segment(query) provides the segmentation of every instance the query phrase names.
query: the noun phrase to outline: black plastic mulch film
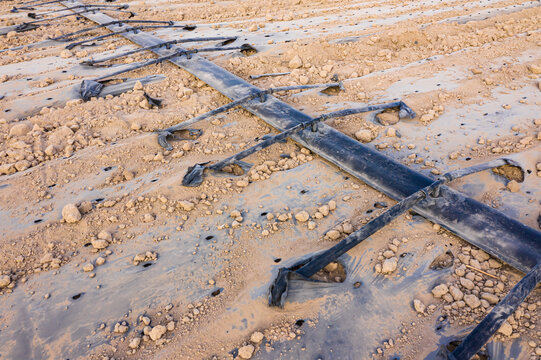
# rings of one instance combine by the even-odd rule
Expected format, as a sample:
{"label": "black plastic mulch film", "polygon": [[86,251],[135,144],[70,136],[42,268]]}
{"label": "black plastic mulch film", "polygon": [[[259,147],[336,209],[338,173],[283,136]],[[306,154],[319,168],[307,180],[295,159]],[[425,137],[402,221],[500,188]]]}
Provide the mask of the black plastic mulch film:
{"label": "black plastic mulch film", "polygon": [[[497,159],[487,163],[449,172],[407,196],[383,213],[329,249],[307,257],[291,266],[280,268],[269,289],[269,305],[281,307],[286,301],[290,277],[294,277],[307,280],[321,269],[385,226],[402,213],[430,200],[434,200],[447,195],[444,185],[454,180],[474,173],[507,165],[521,167],[509,159]],[[527,273],[458,346],[454,351],[450,352],[445,348],[440,355],[452,360],[472,358],[534,289],[541,280],[541,261],[534,265],[530,260],[529,265],[513,264],[519,269],[530,269]],[[402,100],[387,104],[374,105],[361,108],[341,110],[316,117],[289,127],[277,135],[268,137],[261,142],[235,155],[213,164],[205,163],[190,167],[183,180],[184,186],[198,186],[203,180],[204,170],[222,171],[225,166],[238,165],[245,171],[251,166],[239,160],[286,138],[301,134],[310,127],[312,132],[317,133],[319,123],[329,118],[385,109],[398,108],[400,117],[414,117],[415,114]],[[157,131],[159,145],[169,150],[173,149],[166,139],[176,131],[187,130],[191,133],[200,134],[199,130],[189,129],[186,126],[237,106],[249,107],[250,103],[259,97],[261,104],[265,102],[267,96],[275,92],[323,87],[337,87],[341,88],[341,84],[318,84],[316,85],[293,86],[254,91],[250,94],[209,112],[166,129]],[[113,20],[52,39],[62,41],[70,36],[77,35],[103,27],[117,25],[120,29],[111,33],[70,44],[65,48],[72,48],[78,45],[116,35],[121,35],[146,29],[169,27],[175,27],[193,30],[194,26],[176,25],[172,22],[145,20]],[[39,0],[33,0],[18,4],[29,6],[15,7],[11,11],[33,10],[35,6],[57,3],[61,3],[68,8],[37,14],[29,14],[30,18],[68,10],[85,9],[78,12],[21,24],[16,31],[28,31],[36,28],[38,22],[76,15],[81,15],[93,20],[84,14],[113,10],[120,11],[126,7],[122,6],[86,5],[73,1],[52,0],[39,3]],[[185,50],[176,50],[171,53],[156,59],[142,62],[94,80],[85,80],[81,85],[81,96],[86,99],[99,94],[103,86],[99,81],[118,74],[185,55],[188,60],[191,54],[204,51],[243,50],[254,50],[248,43],[238,47]],[[185,39],[159,43],[121,54],[98,60],[89,60],[87,64],[98,63],[142,51],[165,47],[189,40]],[[123,22],[156,23],[164,25],[139,26],[123,28]],[[284,75],[288,73],[276,73],[250,77],[254,79],[259,77]],[[346,171],[350,170],[345,161],[344,166],[338,161],[332,161]],[[221,37],[207,40],[235,40]],[[514,224],[515,222],[503,216],[506,221]],[[537,239],[541,235],[537,232]]]}

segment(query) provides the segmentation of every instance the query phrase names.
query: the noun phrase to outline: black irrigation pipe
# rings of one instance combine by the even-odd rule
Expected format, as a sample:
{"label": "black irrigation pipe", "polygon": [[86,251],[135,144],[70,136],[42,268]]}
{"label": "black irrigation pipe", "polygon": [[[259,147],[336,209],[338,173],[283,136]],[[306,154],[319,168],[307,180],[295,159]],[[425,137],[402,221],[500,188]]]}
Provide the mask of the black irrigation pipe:
{"label": "black irrigation pipe", "polygon": [[[445,174],[429,185],[413,193],[390,208],[385,212],[369,222],[360,229],[356,231],[332,247],[316,255],[312,256],[289,267],[283,267],[279,269],[277,276],[272,283],[269,289],[269,306],[278,307],[283,307],[288,293],[289,276],[294,273],[302,278],[307,279],[311,277],[328,264],[336,260],[345,253],[384,227],[400,215],[420,202],[421,200],[440,197],[440,190],[441,186],[451,181],[471,174],[505,165],[516,165],[512,161],[505,159],[498,159],[493,161],[454,171]],[[459,359],[465,359],[463,356]]]}
{"label": "black irrigation pipe", "polygon": [[322,84],[300,85],[271,88],[265,90],[257,91],[249,95],[200,115],[198,116],[162,130],[157,130],[159,145],[165,149],[170,151],[174,148],[167,142],[167,136],[172,136],[174,132],[187,129],[191,125],[198,122],[246,103],[256,98],[260,98],[261,102],[265,101],[267,95],[279,92],[286,91],[301,90],[317,88],[328,88],[332,87],[341,88],[342,84],[340,83],[329,83],[327,84]]}
{"label": "black irrigation pipe", "polygon": [[[168,25],[155,25],[141,26],[131,27],[123,29],[106,34],[87,39],[80,41],[71,43],[65,46],[66,49],[71,49],[77,46],[82,45],[89,42],[101,40],[105,38],[129,32],[137,33],[141,30],[153,29],[164,28],[181,28],[187,30],[191,30],[193,26],[183,25],[172,25],[166,24]],[[69,41],[72,39],[68,39],[65,41]]]}
{"label": "black irrigation pipe", "polygon": [[100,9],[113,8],[118,9],[120,10],[129,8],[128,4],[118,5],[95,4],[85,4],[83,5],[77,5],[75,6],[62,9],[53,10],[41,13],[28,13],[27,16],[31,18],[35,19],[39,17],[55,13],[73,10],[83,8],[102,8]]}
{"label": "black irrigation pipe", "polygon": [[[41,2],[43,3],[32,4],[31,7],[24,6],[22,7],[18,7],[14,6],[11,10],[11,12],[16,13],[20,10],[34,10],[34,7],[39,6],[41,6],[49,4],[58,3],[64,0],[50,0],[52,1]],[[36,1],[30,1],[32,2],[21,3],[18,5],[23,5],[38,2]]]}
{"label": "black irrigation pipe", "polygon": [[93,30],[113,25],[117,25],[121,28],[124,24],[131,23],[141,23],[145,24],[148,23],[161,24],[174,25],[173,21],[146,20],[145,20],[127,19],[129,20],[118,20],[112,21],[102,24],[85,28],[66,34],[56,37],[50,38],[48,39],[57,41],[62,40],[68,38],[72,40],[77,38],[72,38],[72,36],[81,34],[87,32],[93,31]]}
{"label": "black irrigation pipe", "polygon": [[448,354],[448,358],[452,360],[471,359],[482,347],[502,325],[510,315],[514,313],[518,307],[535,288],[541,281],[541,261],[517,283],[510,291],[473,330],[460,344],[452,353]]}
{"label": "black irrigation pipe", "polygon": [[395,108],[399,108],[399,114],[400,118],[414,118],[417,114],[402,101],[397,101],[392,103],[375,105],[357,108],[341,110],[325,114],[294,126],[274,136],[269,137],[261,142],[232,156],[211,165],[207,165],[208,163],[197,164],[188,168],[187,172],[183,178],[182,185],[192,187],[198,186],[202,183],[205,170],[222,171],[224,167],[237,164],[245,171],[251,167],[249,164],[239,161],[242,159],[254,153],[270,146],[291,136],[311,126],[313,132],[317,132],[317,124],[328,119],[373,111]]}
{"label": "black irrigation pipe", "polygon": [[92,8],[86,9],[79,12],[75,12],[61,15],[50,18],[45,18],[23,23],[19,25],[14,30],[18,32],[27,31],[30,26],[31,30],[36,28],[40,26],[35,24],[39,23],[55,20],[62,18],[73,16],[77,16],[82,14],[95,12],[98,11],[109,11],[123,13],[129,13],[131,18],[137,14],[131,11],[120,10],[116,9],[94,7]]}
{"label": "black irrigation pipe", "polygon": [[86,101],[100,93],[102,86],[104,85],[99,82],[111,77],[151,65],[156,64],[184,55],[188,58],[193,54],[201,52],[227,51],[232,50],[242,50],[253,49],[250,45],[244,44],[240,46],[223,48],[219,47],[194,49],[190,50],[177,50],[167,55],[146,61],[135,63],[130,66],[92,80],[83,80],[81,87],[81,98]]}
{"label": "black irrigation pipe", "polygon": [[128,56],[136,53],[154,49],[159,48],[164,46],[168,49],[170,49],[172,45],[182,43],[191,42],[210,41],[229,40],[233,39],[237,39],[237,37],[201,37],[199,38],[185,38],[168,41],[163,42],[163,43],[132,50],[122,53],[99,59],[94,60],[94,59],[83,61],[81,64],[92,66],[92,65]]}
{"label": "black irrigation pipe", "polygon": [[292,72],[284,72],[280,73],[270,73],[255,75],[250,75],[249,78],[252,79],[257,79],[265,77],[272,77],[286,75],[290,74]]}

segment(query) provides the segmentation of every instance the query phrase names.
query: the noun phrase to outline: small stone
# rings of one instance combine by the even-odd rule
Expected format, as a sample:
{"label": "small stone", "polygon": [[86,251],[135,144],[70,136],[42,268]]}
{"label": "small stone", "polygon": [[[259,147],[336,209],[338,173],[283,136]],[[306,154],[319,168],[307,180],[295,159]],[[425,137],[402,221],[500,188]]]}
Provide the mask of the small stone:
{"label": "small stone", "polygon": [[449,289],[449,291],[454,300],[457,301],[462,300],[464,296],[463,292],[458,288],[454,286],[450,286]]}
{"label": "small stone", "polygon": [[109,242],[107,240],[101,239],[94,239],[91,241],[92,247],[99,250],[107,248],[109,246]]}
{"label": "small stone", "polygon": [[413,302],[414,309],[415,309],[417,313],[421,313],[421,314],[425,312],[426,307],[423,302],[418,299],[414,299]]}
{"label": "small stone", "polygon": [[328,215],[329,215],[330,209],[329,205],[324,205],[320,207],[319,206],[318,210],[324,217]]}
{"label": "small stone", "polygon": [[151,319],[150,318],[146,316],[142,316],[141,319],[141,320],[145,325],[146,326],[150,325],[151,321]]}
{"label": "small stone", "polygon": [[529,70],[534,74],[541,74],[541,64],[530,64],[529,66]]}
{"label": "small stone", "polygon": [[382,270],[380,271],[384,274],[387,273],[391,273],[396,270],[398,262],[398,260],[396,257],[392,257],[383,261],[382,266]]}
{"label": "small stone", "polygon": [[94,265],[90,263],[88,263],[83,266],[84,273],[85,272],[90,272],[94,270]]}
{"label": "small stone", "polygon": [[243,359],[249,359],[251,358],[253,354],[255,349],[253,345],[248,345],[241,347],[238,351],[238,355]]}
{"label": "small stone", "polygon": [[367,143],[372,141],[373,140],[372,133],[370,130],[362,129],[364,130],[360,130],[355,133],[355,137],[360,141],[364,143]]}
{"label": "small stone", "polygon": [[541,356],[541,347],[536,347],[535,352],[535,353],[537,356]]}
{"label": "small stone", "polygon": [[313,221],[309,221],[308,224],[308,229],[310,230],[314,230],[316,227],[316,223]]}
{"label": "small stone", "polygon": [[112,237],[111,233],[110,233],[106,231],[100,231],[98,234],[98,239],[110,241],[112,241]]}
{"label": "small stone", "polygon": [[399,122],[399,118],[397,113],[384,112],[376,115],[376,117],[381,124],[386,126],[389,125],[393,125]]}
{"label": "small stone", "polygon": [[103,265],[105,262],[106,261],[105,258],[101,257],[98,257],[95,262],[96,265],[99,266]]}
{"label": "small stone", "polygon": [[324,267],[324,270],[330,273],[338,269],[338,263],[334,262],[332,262],[330,263]]}
{"label": "small stone", "polygon": [[301,211],[295,215],[296,220],[298,220],[300,222],[305,222],[309,220],[309,216],[308,212],[304,211]]}
{"label": "small stone", "polygon": [[129,329],[129,328],[125,322],[121,323],[120,322],[115,324],[114,331],[116,333],[126,333]]}
{"label": "small stone", "polygon": [[474,309],[480,306],[481,304],[481,302],[478,297],[472,294],[469,294],[464,296],[464,301],[470,308]]}
{"label": "small stone", "polygon": [[4,288],[9,286],[11,282],[11,279],[9,275],[0,275],[0,289]]}
{"label": "small stone", "polygon": [[251,342],[255,344],[256,344],[260,343],[263,339],[264,337],[263,333],[259,332],[255,332],[251,335],[250,340]]}
{"label": "small stone", "polygon": [[507,185],[507,189],[511,192],[518,192],[520,190],[520,186],[516,180],[510,180]]}
{"label": "small stone", "polygon": [[332,240],[336,240],[340,237],[341,233],[338,231],[333,229],[326,233],[326,236],[330,238]]}
{"label": "small stone", "polygon": [[291,59],[289,63],[289,68],[294,69],[296,69],[302,67],[303,63],[301,59],[297,54],[296,56]]}
{"label": "small stone", "polygon": [[171,322],[168,322],[166,327],[168,331],[174,331],[175,327],[175,322],[173,321],[169,321]]}
{"label": "small stone", "polygon": [[449,289],[447,285],[445,284],[441,284],[432,289],[432,293],[434,297],[439,298],[440,298],[444,295],[449,292]]}
{"label": "small stone", "polygon": [[130,340],[129,347],[132,349],[137,349],[139,346],[141,342],[141,338],[139,337],[135,337]]}
{"label": "small stone", "polygon": [[25,123],[22,123],[14,125],[11,129],[10,128],[9,135],[10,137],[19,136],[23,136],[27,134],[27,133],[31,131],[31,127],[27,124]]}
{"label": "small stone", "polygon": [[239,187],[247,187],[249,185],[248,181],[244,180],[241,180],[237,181],[236,185]]}
{"label": "small stone", "polygon": [[498,330],[498,332],[506,336],[510,336],[513,332],[513,328],[512,327],[507,320],[502,325]]}
{"label": "small stone", "polygon": [[73,56],[73,53],[71,51],[67,50],[63,50],[60,54],[61,58],[69,58]]}
{"label": "small stone", "polygon": [[180,201],[179,204],[182,209],[186,211],[190,211],[194,209],[195,207],[194,203],[193,203],[189,201],[183,200],[185,201]]}
{"label": "small stone", "polygon": [[489,293],[484,292],[481,294],[481,298],[486,300],[489,303],[493,305],[497,304],[499,301],[498,295],[497,297],[496,295]]}
{"label": "small stone", "polygon": [[82,216],[77,207],[75,204],[67,204],[62,210],[62,216],[64,220],[68,223],[75,223],[81,220]]}
{"label": "small stone", "polygon": [[150,338],[155,341],[158,340],[166,333],[167,329],[165,326],[161,325],[156,325],[158,326],[153,327],[149,334]]}
{"label": "small stone", "polygon": [[143,84],[138,79],[134,85],[133,90],[143,90]]}
{"label": "small stone", "polygon": [[473,282],[469,279],[462,277],[461,276],[460,281],[459,279],[461,285],[465,288],[469,290],[472,290],[475,286]]}

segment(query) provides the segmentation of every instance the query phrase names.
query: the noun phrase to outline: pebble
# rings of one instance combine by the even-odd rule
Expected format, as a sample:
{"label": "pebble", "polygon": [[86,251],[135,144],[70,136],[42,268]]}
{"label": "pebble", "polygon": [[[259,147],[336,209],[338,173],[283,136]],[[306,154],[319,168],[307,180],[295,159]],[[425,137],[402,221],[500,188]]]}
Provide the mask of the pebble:
{"label": "pebble", "polygon": [[143,84],[138,79],[134,85],[133,90],[143,90]]}
{"label": "pebble", "polygon": [[300,222],[305,222],[309,220],[309,216],[308,212],[304,211],[301,211],[295,215],[296,220],[298,220]]}
{"label": "pebble", "polygon": [[61,58],[69,58],[73,56],[73,53],[69,50],[63,50],[60,54]]}
{"label": "pebble", "polygon": [[194,209],[195,207],[194,203],[193,203],[189,201],[183,200],[185,201],[180,201],[179,204],[182,209],[186,211],[190,211]]}
{"label": "pebble", "polygon": [[469,294],[464,296],[464,301],[469,307],[473,309],[479,307],[481,304],[481,302],[477,296],[472,294]]}
{"label": "pebble", "polygon": [[151,331],[149,333],[150,338],[155,341],[158,340],[166,333],[167,329],[165,326],[161,325],[156,325],[158,326],[153,327]]}
{"label": "pebble", "polygon": [[318,210],[324,217],[328,215],[329,215],[330,209],[329,205],[324,205],[320,207],[319,206]]}
{"label": "pebble", "polygon": [[432,293],[434,297],[438,298],[442,298],[441,297],[449,292],[449,289],[447,285],[445,284],[441,284],[432,289]]}
{"label": "pebble", "polygon": [[398,262],[398,260],[396,257],[392,257],[383,261],[382,265],[382,269],[381,272],[385,274],[386,273],[391,273],[396,270]]}
{"label": "pebble", "polygon": [[243,359],[249,359],[251,358],[253,354],[255,349],[253,345],[248,345],[241,347],[238,351],[238,355]]}
{"label": "pebble", "polygon": [[101,257],[98,257],[95,262],[96,265],[99,266],[103,265],[105,262],[106,261],[105,258]]}
{"label": "pebble", "polygon": [[399,122],[399,118],[397,114],[393,113],[384,112],[382,113],[376,115],[376,116],[379,122],[383,125],[393,125]]}
{"label": "pebble", "polygon": [[101,239],[94,239],[91,241],[92,247],[99,250],[107,248],[109,246],[109,242],[107,240]]}
{"label": "pebble", "polygon": [[7,287],[11,283],[11,279],[9,275],[0,275],[0,289],[3,288]]}
{"label": "pebble", "polygon": [[493,294],[484,292],[484,293],[481,294],[481,298],[485,300],[489,303],[493,305],[497,304],[499,301],[499,297]]}
{"label": "pebble", "polygon": [[115,324],[114,331],[116,333],[124,333],[128,331],[129,327],[128,327],[126,322],[122,322],[121,324],[120,322]]}
{"label": "pebble", "polygon": [[175,328],[175,322],[173,321],[169,321],[171,322],[168,322],[166,327],[168,331],[173,331]]}
{"label": "pebble", "polygon": [[296,69],[302,67],[303,63],[301,58],[297,55],[291,59],[289,63],[289,68],[294,69]]}
{"label": "pebble", "polygon": [[462,277],[461,277],[459,281],[460,281],[461,285],[465,288],[469,290],[472,290],[475,286],[473,282],[469,279]]}
{"label": "pebble", "polygon": [[239,187],[247,187],[249,185],[248,181],[244,180],[241,180],[237,181],[236,185]]}
{"label": "pebble", "polygon": [[31,127],[27,124],[25,123],[21,123],[13,126],[10,130],[9,135],[10,137],[17,136],[23,136],[27,134],[27,133],[31,131]]}
{"label": "pebble", "polygon": [[338,231],[333,229],[326,233],[326,237],[327,236],[332,240],[336,240],[340,237],[341,233]]}
{"label": "pebble", "polygon": [[110,233],[106,231],[100,231],[98,234],[98,239],[110,241],[112,241],[112,237],[111,233]]}
{"label": "pebble", "polygon": [[90,263],[88,263],[83,266],[84,273],[85,272],[90,272],[94,270],[94,265]]}
{"label": "pebble", "polygon": [[373,138],[372,136],[372,132],[369,130],[362,129],[364,130],[360,130],[355,133],[355,137],[360,141],[364,143],[366,143],[371,142]]}
{"label": "pebble", "polygon": [[457,301],[462,300],[464,296],[463,292],[458,288],[454,286],[450,286],[449,289],[449,291],[454,300]]}
{"label": "pebble", "polygon": [[251,335],[250,340],[251,342],[256,344],[260,343],[263,339],[264,337],[263,333],[259,332],[255,332]]}
{"label": "pebble", "polygon": [[516,180],[510,180],[507,185],[507,189],[511,192],[518,192],[520,190],[520,186]]}
{"label": "pebble", "polygon": [[510,322],[505,321],[502,325],[498,330],[498,332],[506,336],[510,336],[512,334],[513,330],[512,326],[508,323]]}
{"label": "pebble", "polygon": [[134,337],[134,338],[130,340],[129,347],[132,349],[137,349],[139,346],[141,342],[141,338],[139,337]]}
{"label": "pebble", "polygon": [[313,221],[309,221],[308,224],[308,229],[310,230],[314,230],[316,227],[316,223]]}
{"label": "pebble", "polygon": [[82,216],[77,207],[75,204],[67,204],[62,210],[62,216],[64,220],[68,223],[75,223],[81,220]]}
{"label": "pebble", "polygon": [[419,313],[424,313],[426,308],[426,306],[418,299],[414,299],[413,302],[414,309]]}

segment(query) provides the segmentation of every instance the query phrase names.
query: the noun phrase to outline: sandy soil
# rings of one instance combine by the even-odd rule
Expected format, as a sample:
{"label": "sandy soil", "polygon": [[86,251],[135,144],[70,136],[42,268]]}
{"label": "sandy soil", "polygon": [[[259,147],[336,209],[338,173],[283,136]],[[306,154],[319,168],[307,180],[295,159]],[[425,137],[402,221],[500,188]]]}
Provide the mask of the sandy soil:
{"label": "sandy soil", "polygon": [[[124,74],[132,79],[160,73],[166,78],[113,97],[80,101],[71,92],[83,80],[107,74],[111,69],[85,67],[78,63],[137,48],[119,36],[70,51],[46,39],[90,26],[90,22],[68,17],[33,31],[0,35],[0,50],[42,41],[43,45],[0,53],[0,343],[1,359],[195,359],[224,358],[419,359],[434,357],[439,347],[469,332],[524,275],[413,212],[400,217],[316,276],[325,283],[294,281],[284,310],[267,307],[267,290],[278,269],[314,251],[328,248],[381,213],[395,202],[289,140],[246,158],[255,167],[242,177],[209,175],[199,188],[182,187],[181,180],[187,168],[195,163],[222,159],[254,144],[263,136],[277,131],[240,107],[197,124],[204,134],[196,140],[173,141],[174,150],[164,152],[151,131],[167,127],[227,103],[230,99],[168,62]],[[507,155],[521,163],[525,177],[512,181],[490,171],[452,182],[452,187],[539,231],[541,194],[541,3],[537,1],[336,1],[285,0],[245,1],[115,1],[129,5],[139,19],[170,20],[198,26],[195,30],[159,29],[151,32],[163,39],[208,36],[238,36],[232,46],[249,42],[259,51],[250,57],[234,51],[201,55],[261,88],[343,81],[344,91],[327,95],[317,90],[276,94],[280,98],[305,113],[316,115],[344,108],[402,99],[419,114],[414,120],[399,120],[395,112],[331,119],[326,124],[429,176]],[[483,349],[490,359],[539,359],[541,355],[541,292],[538,287]],[[15,1],[0,2],[0,28],[28,21],[25,12],[10,13]],[[152,57],[147,51],[113,61],[120,66]],[[144,94],[163,100],[161,108],[151,106]],[[391,272],[382,273],[387,258],[396,260]],[[249,79],[250,74],[288,73],[278,76]],[[108,33],[101,29],[88,33],[94,36]],[[188,47],[210,46],[197,41]],[[37,10],[61,8],[53,4]]]}

